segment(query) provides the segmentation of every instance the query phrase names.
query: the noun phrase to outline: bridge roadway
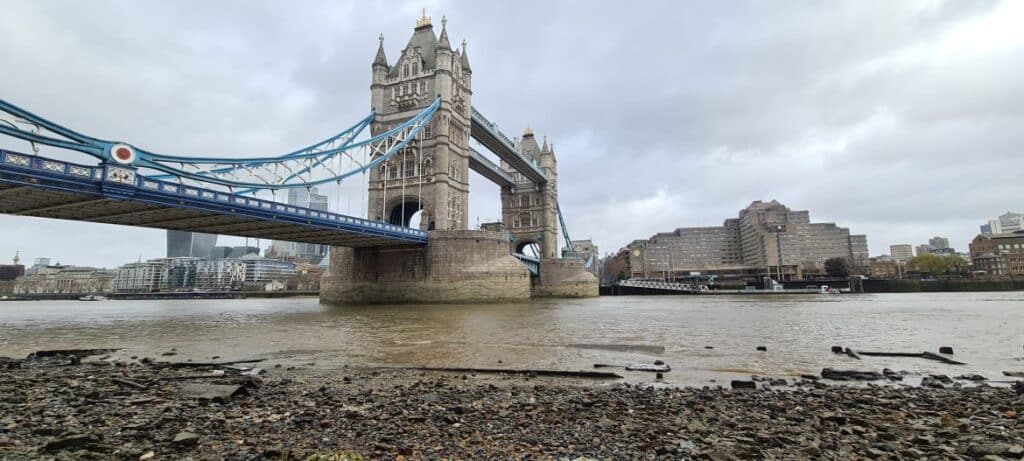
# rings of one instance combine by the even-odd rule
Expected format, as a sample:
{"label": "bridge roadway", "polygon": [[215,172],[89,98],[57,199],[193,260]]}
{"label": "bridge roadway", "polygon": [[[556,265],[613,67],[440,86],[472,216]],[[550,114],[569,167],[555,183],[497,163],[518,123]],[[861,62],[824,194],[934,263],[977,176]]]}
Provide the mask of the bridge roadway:
{"label": "bridge roadway", "polygon": [[218,234],[358,248],[365,247],[399,247],[424,245],[428,241],[425,231],[323,211],[291,206],[257,198],[152,179],[139,174],[135,169],[109,164],[94,166],[81,165],[8,151],[0,150],[0,213],[29,216]]}

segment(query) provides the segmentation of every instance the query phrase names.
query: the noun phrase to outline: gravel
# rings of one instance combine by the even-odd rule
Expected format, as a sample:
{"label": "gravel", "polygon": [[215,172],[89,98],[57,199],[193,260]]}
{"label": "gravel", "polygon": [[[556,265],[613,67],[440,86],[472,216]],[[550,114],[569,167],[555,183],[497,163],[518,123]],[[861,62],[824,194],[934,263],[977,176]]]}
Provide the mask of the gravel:
{"label": "gravel", "polygon": [[[856,387],[803,379],[786,386],[777,381],[754,389],[678,388],[524,376],[483,376],[393,369],[273,370],[258,377],[243,375],[241,370],[222,367],[172,368],[150,360],[119,364],[103,361],[75,360],[60,355],[8,361],[0,369],[0,459],[225,459],[236,460],[301,459],[670,459],[730,460],[737,459],[1024,459],[1024,398],[1012,388],[987,386],[930,388],[896,385]],[[224,399],[202,398],[182,390],[197,384],[245,388]]]}

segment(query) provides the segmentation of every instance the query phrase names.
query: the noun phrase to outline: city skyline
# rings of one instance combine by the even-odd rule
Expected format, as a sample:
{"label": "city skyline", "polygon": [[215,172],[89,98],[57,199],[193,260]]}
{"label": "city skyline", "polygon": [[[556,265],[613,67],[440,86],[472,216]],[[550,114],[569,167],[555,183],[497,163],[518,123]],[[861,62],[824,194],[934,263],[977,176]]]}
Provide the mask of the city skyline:
{"label": "city skyline", "polygon": [[[709,226],[753,200],[775,199],[866,233],[874,255],[895,243],[922,242],[934,235],[949,236],[952,247],[965,248],[985,221],[1015,207],[1012,174],[1024,161],[1012,156],[1021,83],[1012,78],[1023,39],[1011,27],[1022,12],[1017,3],[872,5],[863,2],[825,5],[818,21],[797,21],[804,13],[774,4],[733,13],[712,4],[693,6],[662,5],[679,11],[651,19],[642,12],[597,8],[583,12],[560,4],[545,8],[544,26],[517,7],[501,5],[491,14],[474,4],[428,4],[428,15],[459,22],[457,41],[467,38],[479,88],[474,101],[501,114],[498,123],[513,135],[530,125],[558,145],[561,195],[575,238],[589,237],[607,252],[666,228]],[[397,54],[421,5],[409,3],[398,9],[408,14],[383,14],[372,5],[335,6],[334,11],[280,9],[274,4],[255,5],[236,18],[237,9],[217,5],[198,8],[156,4],[120,8],[116,17],[99,17],[97,8],[74,5],[13,4],[0,23],[15,32],[27,25],[62,33],[44,34],[30,49],[16,43],[0,43],[0,51],[17,71],[0,76],[5,98],[89,131],[124,138],[157,150],[203,153],[245,149],[264,153],[316,139],[369,106],[365,89],[378,33],[383,32],[388,55]],[[24,259],[47,256],[68,264],[107,267],[163,254],[164,231],[2,216],[0,255],[21,250]],[[473,174],[469,222],[487,222],[500,216],[497,189]],[[45,56],[59,55],[69,39],[77,42],[83,59],[119,58],[114,64],[76,73],[59,72]],[[307,38],[275,20],[287,14],[327,26]],[[861,27],[873,36],[851,49],[835,39]],[[759,8],[769,8],[781,19],[769,25],[758,24]],[[509,40],[509,31],[537,29],[524,40]],[[629,34],[644,20],[655,22],[644,36]],[[602,36],[574,32],[574,27],[602,27]],[[168,111],[167,100],[185,100],[184,111]],[[1,147],[26,151],[25,145],[5,143]],[[334,190],[327,191],[334,208],[340,203]],[[184,140],[173,133],[186,130],[196,133]],[[228,32],[210,24],[237,24]],[[263,55],[275,60],[278,66],[264,66]],[[224,245],[241,245],[244,239],[234,238]],[[218,43],[208,50],[196,43]]]}

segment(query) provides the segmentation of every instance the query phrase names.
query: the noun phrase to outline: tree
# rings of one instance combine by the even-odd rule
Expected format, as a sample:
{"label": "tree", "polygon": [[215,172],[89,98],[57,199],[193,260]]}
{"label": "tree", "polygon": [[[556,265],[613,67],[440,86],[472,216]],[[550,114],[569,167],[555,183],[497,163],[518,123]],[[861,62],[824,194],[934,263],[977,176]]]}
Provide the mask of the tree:
{"label": "tree", "polygon": [[919,272],[930,274],[944,274],[948,269],[948,264],[947,259],[939,255],[928,253],[927,253],[916,256],[910,260],[910,266]]}
{"label": "tree", "polygon": [[830,276],[844,278],[849,276],[850,272],[850,267],[849,262],[846,258],[840,257],[834,257],[836,258],[831,258],[825,261],[824,265],[826,271]]}
{"label": "tree", "polygon": [[951,274],[964,275],[968,272],[968,262],[958,255],[952,254],[944,255],[944,259],[946,264],[946,271]]}

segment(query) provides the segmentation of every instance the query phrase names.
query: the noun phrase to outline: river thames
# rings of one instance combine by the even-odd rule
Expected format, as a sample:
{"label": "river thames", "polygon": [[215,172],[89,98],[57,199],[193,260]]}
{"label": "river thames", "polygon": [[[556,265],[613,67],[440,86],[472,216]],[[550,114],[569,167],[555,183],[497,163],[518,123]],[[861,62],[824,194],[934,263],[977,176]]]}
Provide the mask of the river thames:
{"label": "river thames", "polygon": [[[886,367],[916,375],[977,373],[998,380],[1003,370],[1024,370],[1024,292],[984,293],[605,297],[575,300],[541,300],[526,304],[387,306],[342,307],[321,305],[316,298],[217,300],[101,301],[13,301],[0,303],[0,356],[21,357],[41,349],[122,348],[115,357],[145,357],[173,361],[200,361],[266,358],[266,364],[331,369],[347,366],[520,368],[592,371],[594,364],[630,364],[665,360],[674,370],[664,376],[668,384],[702,386],[753,375],[785,377],[819,373],[824,367],[878,371]],[[834,344],[865,351],[936,352],[940,346],[952,346],[963,367],[923,359],[870,357],[859,360],[829,352]],[[614,370],[632,381],[652,381],[652,374]]]}

